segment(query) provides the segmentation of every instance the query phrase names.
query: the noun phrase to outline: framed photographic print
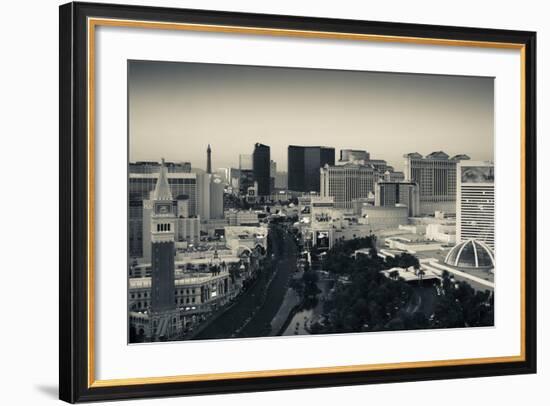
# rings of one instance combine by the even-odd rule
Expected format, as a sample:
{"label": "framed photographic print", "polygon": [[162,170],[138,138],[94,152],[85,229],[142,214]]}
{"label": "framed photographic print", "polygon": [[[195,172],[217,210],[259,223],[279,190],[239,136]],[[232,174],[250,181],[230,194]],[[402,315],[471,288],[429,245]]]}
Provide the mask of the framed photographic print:
{"label": "framed photographic print", "polygon": [[69,402],[314,387],[529,373],[536,372],[536,276],[535,33],[531,32],[84,3],[71,3],[60,6],[60,398]]}

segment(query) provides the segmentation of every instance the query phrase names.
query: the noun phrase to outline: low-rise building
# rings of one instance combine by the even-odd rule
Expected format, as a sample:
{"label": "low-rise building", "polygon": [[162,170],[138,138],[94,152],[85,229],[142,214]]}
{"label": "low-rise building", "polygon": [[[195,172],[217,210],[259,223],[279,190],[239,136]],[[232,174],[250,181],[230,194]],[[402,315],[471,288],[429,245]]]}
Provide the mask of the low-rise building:
{"label": "low-rise building", "polygon": [[439,250],[443,248],[441,244],[437,242],[428,240],[424,236],[413,234],[409,234],[407,235],[402,235],[389,237],[385,239],[385,246],[392,250],[398,250],[412,254],[415,254],[419,252]]}
{"label": "low-rise building", "polygon": [[192,243],[197,244],[200,240],[201,223],[199,217],[182,217],[176,219],[176,240],[182,242]]}
{"label": "low-rise building", "polygon": [[228,220],[228,226],[259,226],[259,220],[258,215],[255,211],[249,210],[229,210],[225,212],[225,219]]}
{"label": "low-rise building", "polygon": [[229,248],[236,253],[241,249],[247,249],[251,251],[257,249],[264,253],[267,249],[267,242],[268,228],[264,226],[253,227],[249,226],[227,226],[225,229],[225,242]]}
{"label": "low-rise building", "polygon": [[408,210],[407,206],[399,205],[391,206],[386,207],[380,206],[367,206],[362,208],[361,213],[361,224],[369,225],[372,230],[386,228],[396,228],[400,225],[404,225],[408,224]]}
{"label": "low-rise building", "polygon": [[417,184],[412,182],[392,181],[380,181],[375,184],[375,206],[385,206],[383,207],[394,206],[398,204],[407,206],[409,209],[409,216],[418,216],[420,213],[419,189]]}
{"label": "low-rise building", "polygon": [[[217,274],[199,274],[175,279],[174,300],[175,308],[172,313],[171,318],[172,328],[184,335],[197,324],[203,321],[214,310],[224,305],[238,293],[238,286],[233,283],[231,277],[226,270]],[[156,322],[150,311],[151,305],[151,277],[129,278],[129,321],[130,327],[137,336],[142,336],[142,339],[148,340],[152,339],[152,328],[151,324]]]}
{"label": "low-rise building", "polygon": [[[211,306],[212,304],[221,305],[230,298],[232,287],[231,279],[228,271],[224,271],[217,274],[207,273],[187,274],[183,277],[175,279],[174,303],[181,310],[185,310],[185,307],[194,306],[200,311],[211,310],[211,308],[205,309],[205,305]],[[151,277],[129,278],[129,305],[131,311],[141,311],[150,308],[151,290]]]}
{"label": "low-rise building", "polygon": [[205,221],[201,221],[201,231],[211,238],[218,236],[224,235],[225,227],[229,225],[229,220],[225,218],[221,219],[212,219]]}
{"label": "low-rise building", "polygon": [[375,205],[375,199],[374,194],[373,194],[368,197],[364,198],[354,199],[352,202],[352,213],[357,216],[361,216],[362,210],[365,207],[371,207]]}
{"label": "low-rise building", "polygon": [[456,242],[456,226],[453,224],[430,224],[426,226],[426,238],[430,240],[441,242],[448,245],[454,245]]}

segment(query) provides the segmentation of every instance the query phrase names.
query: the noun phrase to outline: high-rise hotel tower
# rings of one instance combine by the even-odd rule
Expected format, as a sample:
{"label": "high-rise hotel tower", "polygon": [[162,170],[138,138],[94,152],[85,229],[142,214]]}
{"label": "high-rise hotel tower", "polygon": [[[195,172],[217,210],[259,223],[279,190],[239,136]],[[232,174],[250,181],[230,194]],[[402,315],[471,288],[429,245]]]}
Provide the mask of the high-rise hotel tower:
{"label": "high-rise hotel tower", "polygon": [[494,182],[494,164],[489,162],[466,161],[458,164],[457,195],[456,210],[457,214],[456,237],[457,243],[472,239],[484,242],[494,250],[495,246],[495,205]]}
{"label": "high-rise hotel tower", "polygon": [[270,168],[270,147],[260,143],[255,143],[254,150],[252,156],[253,172],[254,180],[258,185],[257,194],[260,196],[266,196],[271,193]]}
{"label": "high-rise hotel tower", "polygon": [[375,180],[375,169],[370,165],[363,165],[351,163],[343,165],[333,166],[326,165],[320,169],[320,193],[321,197],[334,197],[334,207],[338,209],[352,209],[354,200],[368,197],[374,192]]}
{"label": "high-rise hotel tower", "polygon": [[320,183],[319,170],[328,164],[332,167],[335,163],[335,151],[333,147],[313,146],[304,146],[290,145],[288,148],[288,189],[297,192],[313,192],[320,193]]}
{"label": "high-rise hotel tower", "polygon": [[424,157],[417,153],[411,153],[404,155],[405,160],[405,180],[409,182],[413,182],[417,184],[419,188],[420,198],[420,210],[421,214],[432,214],[436,211],[440,211],[452,213],[456,212],[456,201],[457,163],[461,161],[471,159],[466,155],[457,155],[450,158],[444,151],[437,151],[431,153]]}

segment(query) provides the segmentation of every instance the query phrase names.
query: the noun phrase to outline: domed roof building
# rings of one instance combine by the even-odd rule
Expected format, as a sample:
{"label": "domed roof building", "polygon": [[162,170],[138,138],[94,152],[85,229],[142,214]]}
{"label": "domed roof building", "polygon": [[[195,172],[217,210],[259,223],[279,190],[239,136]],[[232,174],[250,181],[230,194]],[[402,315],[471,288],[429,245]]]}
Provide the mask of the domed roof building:
{"label": "domed roof building", "polygon": [[445,263],[450,266],[457,268],[472,269],[481,269],[488,270],[493,269],[495,265],[494,254],[490,247],[485,243],[481,241],[473,239],[468,239],[452,248],[445,259]]}

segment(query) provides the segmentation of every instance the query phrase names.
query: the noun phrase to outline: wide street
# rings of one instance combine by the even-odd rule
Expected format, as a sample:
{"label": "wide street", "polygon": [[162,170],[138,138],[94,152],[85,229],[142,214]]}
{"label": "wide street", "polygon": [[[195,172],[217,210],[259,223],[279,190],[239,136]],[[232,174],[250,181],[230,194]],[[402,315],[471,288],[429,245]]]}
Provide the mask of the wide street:
{"label": "wide street", "polygon": [[270,227],[270,239],[271,245],[268,251],[268,255],[273,254],[273,265],[272,272],[260,269],[257,281],[229,307],[206,327],[196,335],[193,339],[215,339],[235,337],[249,337],[268,336],[270,332],[270,324],[282,304],[292,273],[296,270],[297,256],[296,248],[293,238],[288,232],[285,226],[273,224]]}

